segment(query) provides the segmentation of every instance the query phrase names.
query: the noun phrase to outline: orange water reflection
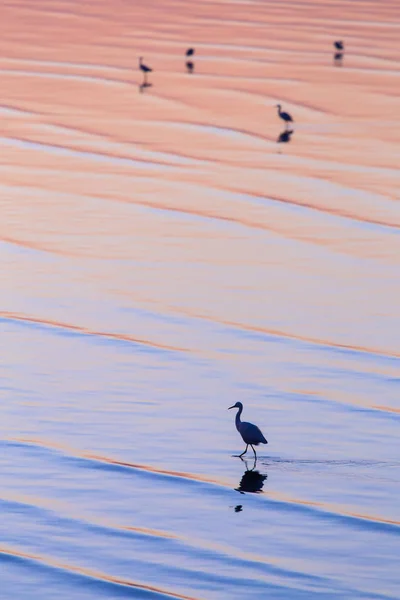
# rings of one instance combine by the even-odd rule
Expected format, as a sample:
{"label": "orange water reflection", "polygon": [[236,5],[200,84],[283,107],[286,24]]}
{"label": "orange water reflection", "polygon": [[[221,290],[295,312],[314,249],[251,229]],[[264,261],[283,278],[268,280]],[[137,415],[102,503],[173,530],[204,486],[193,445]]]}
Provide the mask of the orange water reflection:
{"label": "orange water reflection", "polygon": [[[282,2],[158,2],[136,3],[96,1],[88,5],[41,1],[34,4],[9,2],[4,12],[0,67],[3,94],[0,142],[2,147],[0,240],[12,248],[6,262],[4,310],[28,319],[61,323],[87,331],[105,331],[131,339],[149,337],[133,331],[114,315],[106,324],[93,314],[83,323],[72,306],[67,316],[55,306],[32,310],[23,303],[20,292],[32,269],[26,255],[13,256],[13,247],[65,257],[85,266],[85,278],[94,296],[105,297],[112,288],[114,296],[133,305],[155,303],[162,314],[172,306],[178,315],[200,315],[220,323],[344,348],[378,352],[388,356],[399,356],[397,336],[400,252],[399,157],[400,121],[398,109],[398,10],[397,2],[322,4],[316,0],[301,4]],[[276,139],[282,128],[276,112],[277,101],[293,115],[295,135],[282,153]],[[50,266],[43,261],[38,267],[42,280],[30,282],[42,297],[52,296]],[[153,67],[152,87],[139,95],[138,55]],[[159,347],[190,348],[188,342],[155,331],[150,341]],[[344,39],[346,49],[342,69],[332,66],[332,40]],[[190,77],[186,72],[184,53],[189,44],[196,47],[196,72]],[[134,272],[128,261],[147,262]]]}

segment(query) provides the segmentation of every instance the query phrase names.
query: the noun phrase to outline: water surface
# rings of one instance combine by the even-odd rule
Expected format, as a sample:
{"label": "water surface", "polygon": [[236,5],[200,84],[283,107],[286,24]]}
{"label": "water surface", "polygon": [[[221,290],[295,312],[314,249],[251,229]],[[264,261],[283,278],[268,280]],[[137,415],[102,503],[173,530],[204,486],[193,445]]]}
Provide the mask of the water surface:
{"label": "water surface", "polygon": [[[29,599],[182,598],[193,600],[278,599],[397,599],[400,587],[399,313],[400,221],[399,17],[397,1],[368,2],[204,1],[89,2],[42,0],[32,3],[11,0],[4,8],[0,66],[2,89],[0,135],[1,387],[0,420],[1,509],[0,552],[2,580],[0,597]],[[244,449],[227,408],[239,400],[245,404],[244,416],[260,425],[270,444],[259,448],[258,462],[231,457]],[[275,111],[278,102],[295,117],[290,143],[276,143],[284,128]],[[153,67],[150,87],[142,88],[137,56]],[[343,67],[333,66],[333,40],[345,39]],[[186,74],[184,53],[189,46],[196,47],[194,75]]]}

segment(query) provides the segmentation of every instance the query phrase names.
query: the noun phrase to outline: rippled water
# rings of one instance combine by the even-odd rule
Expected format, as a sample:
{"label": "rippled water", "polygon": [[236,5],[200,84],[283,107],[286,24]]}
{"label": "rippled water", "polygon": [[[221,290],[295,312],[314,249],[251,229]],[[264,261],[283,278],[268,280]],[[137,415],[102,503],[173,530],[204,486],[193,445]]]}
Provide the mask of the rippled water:
{"label": "rippled water", "polygon": [[[0,422],[1,509],[0,540],[1,599],[183,598],[192,600],[366,598],[399,599],[400,513],[399,387],[400,215],[399,14],[397,1],[368,2],[210,1],[149,0],[138,2],[10,1],[3,6],[0,71],[2,93],[0,133],[1,387]],[[258,462],[231,457],[244,449],[228,407],[240,399],[244,404],[244,417],[259,424],[270,443],[259,448]],[[296,120],[290,142],[276,143],[284,128],[275,111],[278,101]],[[333,40],[346,40],[343,67],[333,65]],[[154,70],[145,89],[136,63],[140,54]],[[195,74],[185,73],[185,50],[195,46]]]}

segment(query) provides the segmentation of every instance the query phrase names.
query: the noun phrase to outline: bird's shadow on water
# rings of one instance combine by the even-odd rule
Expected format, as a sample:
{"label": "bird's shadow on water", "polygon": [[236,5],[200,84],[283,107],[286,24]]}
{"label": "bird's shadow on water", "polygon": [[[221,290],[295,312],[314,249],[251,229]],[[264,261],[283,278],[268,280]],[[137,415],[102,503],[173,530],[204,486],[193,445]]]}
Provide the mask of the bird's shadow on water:
{"label": "bird's shadow on water", "polygon": [[[257,460],[255,457],[253,461],[248,461],[245,459],[241,458],[242,462],[244,462],[246,469],[243,474],[238,487],[234,489],[242,494],[247,493],[257,493],[261,492],[265,481],[269,475],[260,473],[256,468],[257,464]],[[252,464],[250,469],[248,465],[252,463]]]}

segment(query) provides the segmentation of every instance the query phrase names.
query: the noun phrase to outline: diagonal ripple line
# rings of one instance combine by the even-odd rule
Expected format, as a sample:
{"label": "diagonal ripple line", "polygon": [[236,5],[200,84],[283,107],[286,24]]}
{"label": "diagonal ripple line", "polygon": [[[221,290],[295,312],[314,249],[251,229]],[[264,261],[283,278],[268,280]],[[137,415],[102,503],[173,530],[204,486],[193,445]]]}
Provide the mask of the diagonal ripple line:
{"label": "diagonal ripple line", "polygon": [[108,332],[101,332],[92,330],[85,327],[47,319],[14,313],[6,311],[0,311],[0,317],[12,321],[29,322],[55,328],[64,329],[87,335],[102,337],[149,346],[159,349],[182,352],[190,352],[189,349],[153,342],[127,334]]}
{"label": "diagonal ripple line", "polygon": [[[232,485],[228,481],[185,472],[158,468],[153,466],[134,463],[119,460],[89,452],[83,452],[69,446],[56,443],[51,441],[33,438],[7,438],[10,443],[29,445],[57,451],[63,454],[67,454],[81,460],[95,461],[101,463],[134,470],[193,481],[230,489]],[[327,503],[296,498],[271,490],[260,495],[269,501],[284,506],[296,507],[298,509],[313,510],[330,515],[334,518],[345,519],[350,519],[364,523],[369,522],[379,526],[394,528],[397,536],[400,520],[390,519],[384,517],[349,511],[343,507]]]}
{"label": "diagonal ripple line", "polygon": [[206,314],[196,313],[179,308],[179,310],[188,316],[201,319],[206,321],[217,322],[223,325],[231,327],[261,334],[304,342],[310,344],[335,348],[342,350],[356,351],[365,354],[370,354],[394,358],[400,358],[400,353],[387,351],[382,349],[343,343],[333,341],[322,338],[314,338],[303,335],[276,329],[259,326],[254,326],[250,324],[227,320],[214,317]]}
{"label": "diagonal ripple line", "polygon": [[55,450],[64,454],[69,454],[79,459],[96,461],[102,463],[122,467],[173,477],[177,477],[190,480],[217,485],[227,486],[229,482],[223,482],[219,480],[197,474],[193,474],[181,471],[176,471],[159,468],[154,466],[128,462],[115,459],[101,455],[88,452],[82,452],[69,446],[34,438],[13,438],[9,441],[17,443],[26,444],[51,450]]}
{"label": "diagonal ripple line", "polygon": [[47,567],[68,571],[82,576],[126,587],[139,589],[144,591],[151,592],[162,595],[169,598],[175,598],[179,600],[200,600],[200,598],[186,595],[149,585],[143,584],[130,580],[117,577],[95,570],[66,563],[60,562],[49,557],[37,554],[31,554],[5,546],[0,546],[0,556],[3,555],[38,562]]}

